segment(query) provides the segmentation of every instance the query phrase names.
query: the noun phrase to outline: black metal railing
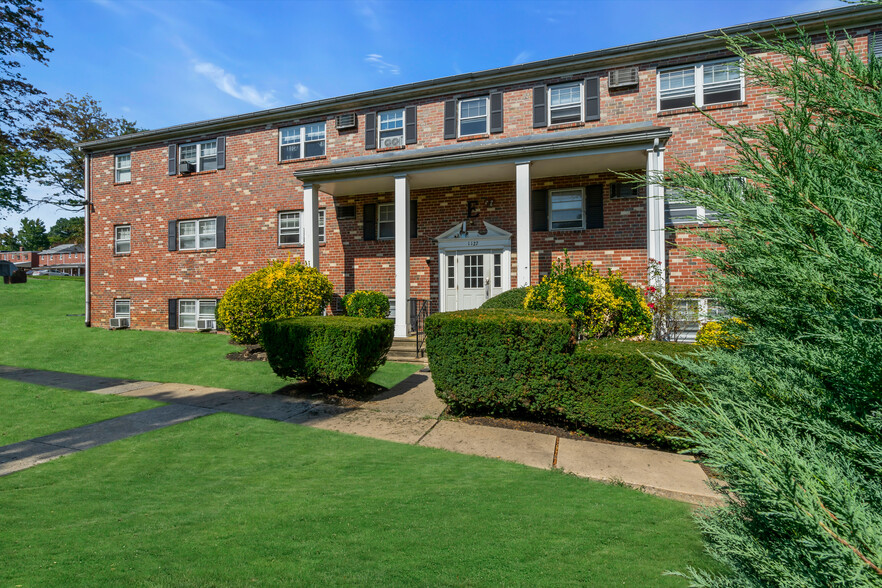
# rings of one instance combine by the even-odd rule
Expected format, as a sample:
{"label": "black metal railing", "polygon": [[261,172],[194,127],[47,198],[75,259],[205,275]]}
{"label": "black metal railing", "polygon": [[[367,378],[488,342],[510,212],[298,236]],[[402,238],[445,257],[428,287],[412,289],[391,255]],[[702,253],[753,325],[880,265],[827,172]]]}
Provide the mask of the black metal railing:
{"label": "black metal railing", "polygon": [[425,336],[424,329],[425,319],[430,315],[430,301],[423,299],[409,298],[410,308],[411,331],[415,333],[416,343],[416,357],[419,358],[423,357],[425,353]]}

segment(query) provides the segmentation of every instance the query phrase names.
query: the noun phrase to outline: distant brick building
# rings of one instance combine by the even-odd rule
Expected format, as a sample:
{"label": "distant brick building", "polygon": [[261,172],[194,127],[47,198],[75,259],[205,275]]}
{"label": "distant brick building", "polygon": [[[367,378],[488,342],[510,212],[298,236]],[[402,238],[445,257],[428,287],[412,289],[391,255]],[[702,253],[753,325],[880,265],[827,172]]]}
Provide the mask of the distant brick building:
{"label": "distant brick building", "polygon": [[39,252],[39,265],[42,269],[55,270],[73,276],[83,276],[85,269],[85,246],[76,244],[62,244],[43,251]]}
{"label": "distant brick building", "polygon": [[0,252],[0,260],[8,261],[13,263],[20,268],[27,270],[38,267],[39,265],[39,252],[35,251],[25,251],[21,249],[18,251],[8,251]]}
{"label": "distant brick building", "polygon": [[95,141],[81,145],[87,154],[88,323],[106,328],[111,317],[129,317],[134,328],[196,328],[198,320],[213,317],[215,303],[230,284],[276,258],[299,258],[329,276],[338,297],[357,289],[377,289],[389,295],[396,309],[396,336],[408,333],[409,300],[425,300],[433,310],[467,309],[508,288],[536,283],[565,250],[575,262],[591,260],[599,270],[619,270],[631,283],[646,283],[648,260],[659,260],[669,271],[669,287],[682,291],[700,288],[699,262],[685,253],[693,238],[664,228],[716,221],[713,211],[688,206],[655,184],[644,190],[622,182],[613,171],[654,175],[675,160],[719,171],[731,153],[698,109],[703,107],[725,124],[755,124],[768,120],[773,101],[744,77],[739,63],[713,35],[793,29],[794,19],[821,38],[826,27],[849,30],[859,51],[872,51],[882,18],[879,6],[846,7],[417,83]]}

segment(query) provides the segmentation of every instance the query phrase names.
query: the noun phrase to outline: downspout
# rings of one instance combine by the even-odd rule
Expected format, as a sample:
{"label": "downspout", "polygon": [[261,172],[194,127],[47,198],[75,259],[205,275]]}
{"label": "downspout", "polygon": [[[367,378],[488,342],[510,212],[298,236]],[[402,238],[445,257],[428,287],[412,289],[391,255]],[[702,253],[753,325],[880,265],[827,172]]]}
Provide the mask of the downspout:
{"label": "downspout", "polygon": [[90,256],[91,251],[90,244],[91,239],[90,226],[91,195],[90,188],[90,153],[86,153],[84,163],[84,199],[85,203],[84,208],[84,221],[85,267],[85,327],[91,327],[91,303]]}

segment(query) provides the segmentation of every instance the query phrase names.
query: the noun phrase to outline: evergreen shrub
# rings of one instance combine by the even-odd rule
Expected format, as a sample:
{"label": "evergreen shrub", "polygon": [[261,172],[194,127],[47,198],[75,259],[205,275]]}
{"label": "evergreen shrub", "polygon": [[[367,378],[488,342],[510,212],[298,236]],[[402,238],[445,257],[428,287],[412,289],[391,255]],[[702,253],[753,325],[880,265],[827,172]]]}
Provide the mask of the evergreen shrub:
{"label": "evergreen shrub", "polygon": [[529,288],[523,287],[511,289],[486,300],[480,307],[482,309],[524,309],[524,304]]}
{"label": "evergreen shrub", "polygon": [[261,324],[277,319],[319,315],[332,299],[333,288],[329,280],[316,269],[297,262],[293,263],[275,260],[270,262],[268,266],[249,275],[230,286],[218,304],[216,312],[219,321],[236,341],[243,344],[255,344],[259,342]]}
{"label": "evergreen shrub", "polygon": [[376,291],[355,291],[343,297],[343,302],[345,311],[348,316],[367,318],[384,318],[388,317],[390,310],[389,298],[383,293]]}
{"label": "evergreen shrub", "polygon": [[393,339],[393,322],[385,319],[337,316],[316,316],[269,321],[262,324],[261,337],[270,365],[279,377],[300,379],[323,384],[363,384],[371,374],[383,364]]}

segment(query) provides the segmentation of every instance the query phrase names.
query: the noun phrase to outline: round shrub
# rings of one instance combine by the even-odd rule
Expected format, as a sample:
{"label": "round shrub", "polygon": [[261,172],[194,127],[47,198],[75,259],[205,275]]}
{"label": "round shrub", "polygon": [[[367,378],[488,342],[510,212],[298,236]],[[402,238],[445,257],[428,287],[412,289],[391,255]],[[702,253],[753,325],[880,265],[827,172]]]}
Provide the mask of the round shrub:
{"label": "round shrub", "polygon": [[245,344],[259,343],[260,329],[265,322],[278,319],[320,315],[332,298],[333,288],[329,280],[316,269],[296,262],[274,260],[266,266],[230,286],[217,306],[217,318],[236,341]]}
{"label": "round shrub", "polygon": [[361,291],[356,291],[344,296],[343,301],[345,311],[348,316],[367,318],[385,318],[389,315],[390,309],[389,298],[384,294],[377,291]]}
{"label": "round shrub", "polygon": [[733,350],[740,348],[743,344],[743,340],[739,333],[748,327],[746,323],[740,319],[736,318],[732,318],[721,321],[710,321],[704,324],[696,335],[696,344],[704,346]]}
{"label": "round shrub", "polygon": [[612,271],[606,276],[601,276],[589,262],[574,267],[567,256],[564,260],[554,262],[550,273],[537,285],[529,289],[524,304],[527,309],[556,311],[565,314],[573,320],[580,335],[594,338],[614,336],[623,337],[644,337],[650,335],[652,324],[652,315],[641,293]]}
{"label": "round shrub", "polygon": [[509,290],[495,296],[487,300],[481,305],[480,309],[524,309],[524,303],[529,288],[523,287]]}

